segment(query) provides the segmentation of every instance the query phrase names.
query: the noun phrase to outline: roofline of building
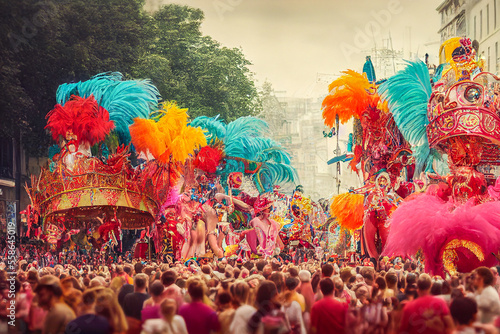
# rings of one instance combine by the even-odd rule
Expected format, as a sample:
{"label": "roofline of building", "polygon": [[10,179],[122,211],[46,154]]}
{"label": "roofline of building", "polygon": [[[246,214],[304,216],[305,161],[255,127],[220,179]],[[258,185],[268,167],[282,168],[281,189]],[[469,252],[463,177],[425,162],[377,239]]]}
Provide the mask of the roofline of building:
{"label": "roofline of building", "polygon": [[440,12],[446,5],[447,4],[451,2],[451,0],[444,0],[446,1],[442,1],[444,2],[440,4],[436,9],[436,11]]}

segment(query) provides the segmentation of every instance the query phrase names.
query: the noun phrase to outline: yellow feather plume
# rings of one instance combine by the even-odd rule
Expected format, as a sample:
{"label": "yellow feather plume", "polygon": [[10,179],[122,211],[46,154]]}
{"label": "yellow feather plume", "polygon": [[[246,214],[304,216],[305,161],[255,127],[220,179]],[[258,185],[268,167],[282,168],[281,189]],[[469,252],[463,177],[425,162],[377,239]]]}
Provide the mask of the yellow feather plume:
{"label": "yellow feather plume", "polygon": [[364,208],[363,205],[364,199],[364,195],[348,193],[338,195],[333,198],[332,204],[330,206],[330,212],[332,217],[337,217],[337,221],[340,226],[349,230],[356,230],[362,227],[363,225]]}
{"label": "yellow feather plume", "polygon": [[204,133],[200,128],[196,128],[188,126],[183,128],[182,132],[172,142],[171,149],[172,147],[172,156],[174,160],[182,162],[186,160],[190,154],[194,154],[194,150],[197,148],[202,147],[207,145],[206,139]]}
{"label": "yellow feather plume", "polygon": [[202,129],[188,126],[187,123],[188,118],[187,109],[180,109],[175,102],[169,102],[161,105],[161,109],[155,113],[157,121],[151,119],[147,120],[143,119],[135,119],[134,124],[130,126],[130,130],[132,138],[132,142],[138,151],[149,151],[156,159],[164,163],[168,163],[171,158],[173,162],[184,163],[187,158],[194,153],[195,150],[206,145],[206,140]]}

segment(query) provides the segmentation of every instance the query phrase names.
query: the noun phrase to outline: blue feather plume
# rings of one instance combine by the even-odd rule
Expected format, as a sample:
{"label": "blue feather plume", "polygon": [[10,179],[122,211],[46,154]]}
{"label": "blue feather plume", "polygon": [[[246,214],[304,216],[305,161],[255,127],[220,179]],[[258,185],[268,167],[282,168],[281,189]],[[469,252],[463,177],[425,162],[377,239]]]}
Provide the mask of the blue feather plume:
{"label": "blue feather plume", "polygon": [[157,109],[160,96],[158,89],[152,84],[150,80],[123,80],[123,75],[117,72],[99,74],[86,81],[75,83],[60,85],[57,91],[56,96],[57,103],[63,105],[74,95],[82,97],[87,97],[93,95],[99,104],[109,112],[110,118],[115,124],[115,130],[119,137],[121,144],[129,144],[130,140],[130,135],[128,127],[133,123],[133,118],[149,118],[150,113]]}
{"label": "blue feather plume", "polygon": [[[269,132],[269,128],[267,122],[255,117],[248,116],[239,118],[234,121],[229,123],[226,127],[226,134],[225,149],[226,155],[231,156],[239,157],[252,160],[251,158],[255,155],[259,148],[254,146],[254,138],[262,137]],[[242,144],[246,144],[244,149]]]}
{"label": "blue feather plume", "polygon": [[390,112],[393,114],[395,122],[403,136],[412,146],[414,156],[416,160],[416,168],[415,175],[419,174],[421,170],[432,171],[432,162],[440,156],[434,149],[430,150],[425,127],[430,123],[427,116],[427,106],[432,90],[428,68],[423,62],[419,60],[414,61],[406,61],[407,65],[405,69],[400,71],[379,86],[378,91],[382,98],[388,102]]}
{"label": "blue feather plume", "polygon": [[[295,183],[299,179],[296,171],[291,165],[291,160],[290,156],[279,143],[267,137],[269,130],[268,124],[263,120],[251,116],[239,118],[231,123],[226,124],[216,118],[210,118],[205,116],[201,116],[193,120],[190,125],[202,128],[206,131],[205,135],[208,141],[219,140],[223,142],[225,147],[225,155],[229,157],[236,157],[255,162],[262,163],[260,170],[252,176],[257,189],[261,192],[272,191],[274,185],[283,185],[290,182]],[[225,169],[221,172],[223,184],[230,172],[244,172],[245,168],[244,164],[240,161],[227,159]]]}
{"label": "blue feather plume", "polygon": [[219,117],[214,117],[200,116],[191,121],[190,124],[191,127],[199,127],[206,130],[205,135],[208,143],[212,144],[216,141],[220,141],[224,142],[226,135],[226,124],[221,121],[217,119]]}

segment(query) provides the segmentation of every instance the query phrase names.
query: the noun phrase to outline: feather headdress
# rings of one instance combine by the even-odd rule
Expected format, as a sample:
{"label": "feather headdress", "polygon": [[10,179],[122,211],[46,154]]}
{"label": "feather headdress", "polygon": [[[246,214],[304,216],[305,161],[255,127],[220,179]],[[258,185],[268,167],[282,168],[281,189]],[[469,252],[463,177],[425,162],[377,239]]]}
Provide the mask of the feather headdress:
{"label": "feather headdress", "polygon": [[333,127],[335,122],[337,114],[341,123],[343,124],[353,117],[359,119],[365,110],[370,106],[376,107],[380,97],[374,92],[374,85],[368,81],[366,74],[360,74],[351,70],[346,70],[344,74],[329,85],[329,93],[324,99],[322,104],[324,121],[326,126]]}
{"label": "feather headdress", "polygon": [[77,143],[88,142],[91,146],[104,140],[106,136],[114,127],[113,122],[109,120],[109,114],[107,110],[98,105],[92,94],[88,98],[84,98],[77,96],[72,96],[70,100],[63,105],[57,104],[46,116],[48,120],[45,128],[49,129],[54,140],[58,141],[61,135],[65,139],[67,131],[71,131],[77,138]]}
{"label": "feather headdress", "polygon": [[196,157],[193,163],[194,167],[198,168],[208,173],[214,173],[217,171],[217,167],[220,163],[223,156],[223,152],[217,148],[210,146],[206,146],[201,148]]}
{"label": "feather headdress", "polygon": [[[425,259],[425,270],[435,275],[443,275],[443,253],[449,243],[455,240],[460,241],[466,241],[477,245],[477,250],[482,251],[483,261],[473,256],[458,264],[458,268],[463,268],[463,272],[468,272],[480,265],[490,267],[496,263],[496,258],[490,253],[497,252],[500,241],[500,202],[496,201],[477,205],[469,203],[455,207],[452,202],[444,202],[438,197],[427,194],[423,194],[412,200],[403,202],[393,213],[391,217],[391,229],[383,254],[390,256],[413,256],[421,249]],[[461,254],[457,251],[456,255],[460,260]]]}
{"label": "feather headdress", "polygon": [[55,96],[59,104],[65,104],[73,94],[82,97],[88,97],[92,94],[99,105],[108,110],[110,118],[114,123],[121,143],[128,145],[130,141],[130,135],[128,127],[132,124],[135,118],[140,118],[147,119],[152,111],[156,110],[160,96],[158,89],[148,80],[123,80],[122,74],[117,72],[99,74],[86,81],[60,85]]}
{"label": "feather headdress", "polygon": [[255,184],[260,192],[271,191],[274,185],[282,185],[289,182],[295,183],[298,179],[297,173],[291,165],[291,160],[289,155],[280,144],[267,137],[269,130],[268,124],[263,120],[253,117],[242,117],[228,124],[226,124],[216,118],[210,118],[203,116],[195,119],[191,122],[191,126],[200,126],[206,131],[205,135],[210,142],[213,140],[220,141],[224,144],[224,153],[227,158],[222,180],[225,180],[230,173],[235,172],[243,172],[252,173]]}
{"label": "feather headdress", "polygon": [[422,169],[431,170],[433,161],[439,156],[435,150],[430,150],[426,131],[426,127],[429,123],[427,115],[427,107],[432,90],[428,68],[421,60],[407,61],[407,65],[405,69],[400,71],[379,86],[379,91],[383,99],[388,101],[390,112],[394,115],[394,120],[404,138],[412,145],[413,155],[416,160],[416,170],[415,175],[419,175]]}
{"label": "feather headdress", "polygon": [[348,193],[344,193],[334,197],[330,206],[330,215],[333,217],[337,217],[337,221],[340,226],[347,229],[351,231],[356,230],[362,227],[363,225],[364,208],[363,205],[364,199],[364,195]]}

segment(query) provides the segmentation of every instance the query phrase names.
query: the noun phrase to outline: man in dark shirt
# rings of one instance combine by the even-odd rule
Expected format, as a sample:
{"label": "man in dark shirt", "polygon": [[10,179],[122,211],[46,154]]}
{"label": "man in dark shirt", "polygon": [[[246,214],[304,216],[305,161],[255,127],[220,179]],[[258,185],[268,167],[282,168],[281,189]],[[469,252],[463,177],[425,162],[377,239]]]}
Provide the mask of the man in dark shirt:
{"label": "man in dark shirt", "polygon": [[81,315],[73,321],[69,322],[66,327],[65,334],[108,334],[112,331],[109,323],[107,319],[102,316],[95,314],[96,290],[89,290],[83,294],[82,299]]}
{"label": "man in dark shirt", "polygon": [[130,284],[124,284],[120,289],[118,295],[118,301],[123,310],[124,308],[124,302],[125,296],[129,294],[134,292],[134,286]]}
{"label": "man in dark shirt", "polygon": [[134,279],[134,292],[126,295],[124,299],[123,308],[124,312],[127,317],[131,317],[141,321],[141,313],[143,306],[145,300],[150,298],[149,294],[146,293],[148,279],[147,275],[143,274],[137,274]]}

